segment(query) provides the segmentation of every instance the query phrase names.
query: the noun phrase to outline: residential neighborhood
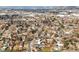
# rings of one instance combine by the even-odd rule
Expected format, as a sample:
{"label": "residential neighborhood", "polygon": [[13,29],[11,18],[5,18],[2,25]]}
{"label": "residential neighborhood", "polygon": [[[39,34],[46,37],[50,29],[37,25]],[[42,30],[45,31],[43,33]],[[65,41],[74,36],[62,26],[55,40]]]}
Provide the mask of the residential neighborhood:
{"label": "residential neighborhood", "polygon": [[15,9],[11,10],[3,9],[4,10],[0,10],[0,52],[70,52],[75,51],[73,52],[79,51],[79,11],[75,9],[73,11],[72,9],[66,10],[51,10],[53,9],[44,10],[40,9],[42,10],[35,9],[33,10],[24,10],[20,9],[22,10]]}

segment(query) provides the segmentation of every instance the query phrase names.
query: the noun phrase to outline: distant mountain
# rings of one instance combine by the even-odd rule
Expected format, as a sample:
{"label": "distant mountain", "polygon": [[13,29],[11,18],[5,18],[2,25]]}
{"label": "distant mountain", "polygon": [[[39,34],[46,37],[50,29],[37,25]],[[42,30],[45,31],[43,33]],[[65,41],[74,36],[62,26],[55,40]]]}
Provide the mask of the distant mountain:
{"label": "distant mountain", "polygon": [[0,6],[0,9],[47,9],[60,10],[65,10],[63,9],[67,10],[70,10],[79,9],[79,6]]}

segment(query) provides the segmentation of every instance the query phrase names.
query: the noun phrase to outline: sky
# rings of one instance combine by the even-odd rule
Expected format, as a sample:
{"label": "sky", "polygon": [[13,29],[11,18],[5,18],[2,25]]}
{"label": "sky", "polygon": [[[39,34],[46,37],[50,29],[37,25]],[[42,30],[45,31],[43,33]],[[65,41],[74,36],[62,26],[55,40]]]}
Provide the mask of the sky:
{"label": "sky", "polygon": [[79,6],[79,0],[0,0],[0,6],[64,6],[62,5],[71,6]]}

